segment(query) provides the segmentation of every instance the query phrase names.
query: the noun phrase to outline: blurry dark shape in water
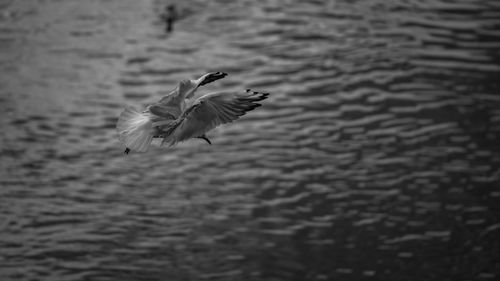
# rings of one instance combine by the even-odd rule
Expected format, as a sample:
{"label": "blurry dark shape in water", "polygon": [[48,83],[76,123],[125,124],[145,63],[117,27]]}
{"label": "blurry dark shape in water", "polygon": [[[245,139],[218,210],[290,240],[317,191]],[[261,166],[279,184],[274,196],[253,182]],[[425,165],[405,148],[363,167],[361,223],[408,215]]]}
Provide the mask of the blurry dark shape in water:
{"label": "blurry dark shape in water", "polygon": [[163,14],[161,14],[161,18],[165,23],[165,32],[168,33],[172,32],[173,31],[173,27],[174,21],[176,21],[178,17],[176,8],[174,4],[171,4],[166,6]]}

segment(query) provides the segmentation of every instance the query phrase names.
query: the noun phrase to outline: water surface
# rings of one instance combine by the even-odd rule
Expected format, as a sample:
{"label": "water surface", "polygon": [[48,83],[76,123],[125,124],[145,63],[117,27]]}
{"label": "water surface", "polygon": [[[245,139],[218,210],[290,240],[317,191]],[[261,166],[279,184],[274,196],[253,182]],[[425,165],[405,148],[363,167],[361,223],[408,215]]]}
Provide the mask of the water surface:
{"label": "water surface", "polygon": [[[121,0],[13,1],[0,2],[0,158],[0,280],[465,280],[495,280],[500,273],[500,218],[499,214],[500,122],[500,3],[494,0],[322,1],[177,1],[176,6],[180,18],[171,34],[165,34],[159,16],[166,2]],[[181,79],[194,78],[208,71],[225,71],[230,76],[207,87],[203,91],[252,89],[272,93],[265,105],[235,123],[208,133],[213,145],[193,139],[172,149],[155,146],[147,153],[124,156],[114,128],[118,114],[126,105],[141,107],[160,98]]]}

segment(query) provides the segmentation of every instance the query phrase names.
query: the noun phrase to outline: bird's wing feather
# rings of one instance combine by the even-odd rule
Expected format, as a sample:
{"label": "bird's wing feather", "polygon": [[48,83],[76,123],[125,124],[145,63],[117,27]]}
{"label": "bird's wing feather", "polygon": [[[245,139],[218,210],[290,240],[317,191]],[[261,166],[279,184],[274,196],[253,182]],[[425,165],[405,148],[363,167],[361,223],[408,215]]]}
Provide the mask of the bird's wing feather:
{"label": "bird's wing feather", "polygon": [[200,136],[212,129],[220,125],[234,121],[247,112],[262,105],[257,102],[267,98],[268,94],[248,90],[243,93],[214,93],[205,95],[196,100],[193,105],[187,108],[182,114],[178,120],[177,124],[170,135],[163,141],[168,142],[172,145],[178,142],[186,140],[190,138]]}
{"label": "bird's wing feather", "polygon": [[165,96],[160,99],[157,103],[166,106],[171,106],[180,107],[186,98],[192,98],[198,87],[202,86],[215,81],[223,78],[227,76],[227,74],[222,72],[212,72],[203,75],[199,78],[195,80],[193,79],[189,80],[189,79],[182,80],[175,89]]}
{"label": "bird's wing feather", "polygon": [[194,80],[189,80],[185,79],[187,80],[182,80],[175,89],[168,94],[162,97],[157,103],[156,103],[152,105],[157,105],[173,107],[178,107],[180,108],[182,103],[183,103],[186,95],[195,91],[197,87],[194,82]]}

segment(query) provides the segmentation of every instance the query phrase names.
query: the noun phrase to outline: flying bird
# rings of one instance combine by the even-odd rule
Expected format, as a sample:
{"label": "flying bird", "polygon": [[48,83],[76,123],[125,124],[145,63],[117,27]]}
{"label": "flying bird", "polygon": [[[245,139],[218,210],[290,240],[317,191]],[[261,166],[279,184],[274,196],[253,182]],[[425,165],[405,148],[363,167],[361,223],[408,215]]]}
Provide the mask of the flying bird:
{"label": "flying bird", "polygon": [[211,144],[205,133],[220,125],[234,121],[247,112],[262,105],[258,102],[267,98],[269,93],[256,92],[249,89],[241,92],[218,92],[206,94],[195,99],[195,92],[199,87],[225,77],[228,74],[221,72],[210,72],[197,79],[190,79],[182,80],[175,89],[155,103],[148,106],[142,113],[131,107],[126,108],[121,114],[117,122],[117,127],[120,142],[125,145],[125,155],[131,151],[144,152],[148,150],[153,138],[161,138],[163,144],[173,145],[192,138],[200,138]]}

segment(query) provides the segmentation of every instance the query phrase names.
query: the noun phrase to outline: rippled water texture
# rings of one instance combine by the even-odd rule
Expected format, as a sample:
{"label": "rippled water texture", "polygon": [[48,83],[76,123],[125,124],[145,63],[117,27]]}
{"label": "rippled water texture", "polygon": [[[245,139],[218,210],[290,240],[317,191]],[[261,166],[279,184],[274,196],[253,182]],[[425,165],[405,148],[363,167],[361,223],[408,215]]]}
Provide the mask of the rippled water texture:
{"label": "rippled water texture", "polygon": [[[500,84],[500,2],[496,0],[318,1],[179,1],[176,6],[179,19],[169,35],[158,18],[166,2],[122,0],[8,1],[0,1],[0,253],[0,280],[496,280],[500,274]],[[236,123],[210,131],[211,147],[202,140],[192,140],[171,149],[155,146],[147,153],[124,156],[114,128],[117,116],[125,105],[144,106],[174,87],[180,79],[196,77],[208,71],[225,71],[230,76],[206,87],[205,91],[253,89],[272,93],[265,105]]]}

